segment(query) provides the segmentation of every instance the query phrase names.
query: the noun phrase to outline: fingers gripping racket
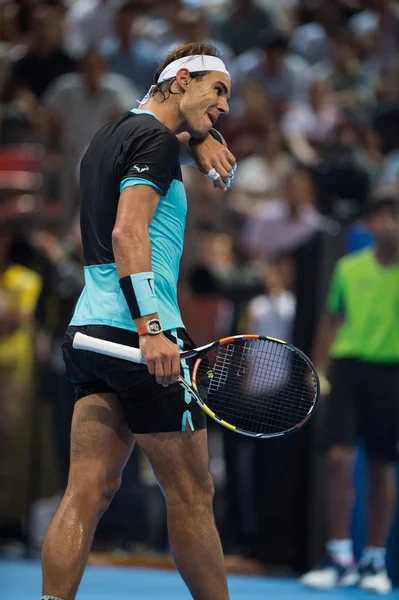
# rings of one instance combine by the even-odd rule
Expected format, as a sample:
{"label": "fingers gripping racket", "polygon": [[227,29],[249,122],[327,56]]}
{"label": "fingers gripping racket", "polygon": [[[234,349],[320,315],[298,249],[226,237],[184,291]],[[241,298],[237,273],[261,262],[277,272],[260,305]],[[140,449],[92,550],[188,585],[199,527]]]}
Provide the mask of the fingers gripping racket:
{"label": "fingers gripping racket", "polygon": [[[204,346],[180,353],[181,360],[195,359],[192,375],[191,385],[180,375],[179,382],[194,398],[204,411],[214,420],[229,429],[248,436],[260,438],[269,438],[287,435],[302,428],[312,415],[319,396],[319,380],[314,367],[306,355],[292,345],[276,339],[255,335],[241,335],[221,339]],[[73,342],[74,348],[96,352],[136,363],[145,363],[139,349],[76,333]]]}

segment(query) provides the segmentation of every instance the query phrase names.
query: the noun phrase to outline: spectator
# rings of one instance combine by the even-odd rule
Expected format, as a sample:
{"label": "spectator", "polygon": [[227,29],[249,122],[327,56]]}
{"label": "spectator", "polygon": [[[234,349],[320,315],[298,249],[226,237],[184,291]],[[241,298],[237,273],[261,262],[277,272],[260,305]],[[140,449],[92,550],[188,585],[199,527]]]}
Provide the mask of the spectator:
{"label": "spectator", "polygon": [[[333,276],[326,313],[321,322],[316,340],[313,358],[324,388],[328,388],[326,377],[329,356],[333,358],[330,373],[331,391],[327,402],[323,435],[323,445],[327,451],[328,540],[326,561],[302,577],[302,582],[311,587],[330,589],[337,585],[352,585],[360,579],[360,588],[384,594],[391,590],[391,583],[385,568],[385,550],[389,529],[395,508],[396,490],[395,468],[398,450],[399,424],[399,318],[398,301],[399,279],[399,203],[397,199],[384,197],[370,205],[368,223],[375,240],[374,246],[354,253],[338,262]],[[365,441],[369,471],[369,522],[367,547],[363,552],[358,569],[355,565],[350,532],[350,523],[353,500],[352,477],[356,445],[361,440]]]}
{"label": "spectator", "polygon": [[295,170],[287,176],[284,194],[279,198],[258,204],[249,212],[243,231],[243,242],[247,250],[253,256],[259,259],[272,259],[275,254],[294,250],[302,244],[309,240],[316,232],[322,228],[323,220],[314,206],[315,197],[311,180],[307,172],[303,170]]}
{"label": "spectator", "polygon": [[264,293],[266,288],[265,271],[264,265],[260,262],[244,260],[239,254],[243,254],[231,235],[214,231],[203,231],[198,247],[200,251],[198,254],[197,263],[193,266],[189,275],[189,282],[192,289],[198,295],[209,295],[216,294],[230,300],[232,304],[232,309],[229,313],[229,322],[225,329],[227,336],[237,332],[237,328],[247,302],[252,298]]}
{"label": "spectator", "polygon": [[31,33],[31,29],[32,15],[36,8],[38,4],[37,0],[15,0],[15,5],[17,9],[16,19],[17,35],[23,39],[28,40]]}
{"label": "spectator", "polygon": [[344,31],[336,35],[331,40],[331,59],[315,66],[315,73],[317,78],[329,79],[331,81],[336,101],[340,107],[355,108],[361,107],[364,105],[369,106],[375,99],[377,82],[376,78],[366,72],[358,57],[351,37],[349,33]]}
{"label": "spectator", "polygon": [[266,8],[273,16],[273,22],[276,27],[290,36],[294,30],[298,23],[298,8],[299,0],[280,0],[276,3],[269,0],[258,0],[257,5]]}
{"label": "spectator", "polygon": [[221,336],[237,333],[241,319],[246,310],[247,303],[251,298],[265,294],[267,287],[269,269],[260,261],[251,261],[239,242],[232,235],[203,228],[198,234],[197,251],[188,278],[191,287],[195,294],[209,296],[216,295],[230,302],[223,304],[223,315],[219,320],[223,327],[217,334]]}
{"label": "spectator", "polygon": [[56,80],[46,93],[43,99],[45,108],[43,112],[46,117],[49,132],[58,132],[60,136],[60,142],[62,157],[58,196],[61,202],[61,216],[66,227],[75,214],[77,206],[76,171],[81,158],[94,135],[100,128],[119,114],[135,106],[138,94],[127,79],[123,76],[107,72],[107,64],[105,59],[95,51],[89,51],[79,62],[79,72],[64,76]]}
{"label": "spectator", "polygon": [[313,65],[330,58],[330,42],[329,37],[339,27],[343,25],[342,20],[342,16],[338,6],[334,0],[332,0],[326,3],[321,0],[315,0],[308,9],[308,20],[304,23],[295,29],[290,40],[290,50],[300,55],[309,63]]}
{"label": "spectator", "polygon": [[254,0],[232,0],[231,5],[220,16],[215,25],[214,36],[221,41],[231,47],[235,55],[239,55],[251,49],[256,45],[256,41],[261,31],[271,29],[274,25],[273,19],[271,13],[265,8],[259,7]]}
{"label": "spectator", "polygon": [[372,122],[374,128],[379,134],[381,138],[383,153],[387,154],[395,150],[399,150],[399,71],[397,71],[392,80],[386,87],[387,91],[386,95],[379,104],[374,107]]}
{"label": "spectator", "polygon": [[[37,102],[35,97],[28,90],[18,88],[12,81],[2,82],[0,77],[0,138],[3,145],[22,143],[33,141],[36,138],[35,131],[40,129],[41,123],[37,118]],[[9,67],[0,57],[0,70],[2,67],[5,76]]]}
{"label": "spectator", "polygon": [[88,52],[90,49],[97,48],[103,39],[112,35],[113,24],[118,10],[124,2],[124,0],[77,0],[72,5],[67,15],[66,30],[66,47],[71,56],[75,57],[79,57]]}
{"label": "spectator", "polygon": [[373,49],[374,59],[378,66],[378,70],[384,74],[390,74],[393,68],[398,65],[397,53],[398,51],[399,29],[399,7],[391,0],[366,0],[363,4],[367,7],[365,10],[353,16],[348,23],[350,30],[354,32],[356,38],[360,41],[364,40],[364,36],[372,36],[374,39]]}
{"label": "spectator", "polygon": [[312,72],[305,60],[298,56],[290,54],[288,50],[288,38],[276,31],[263,31],[259,39],[259,47],[240,55],[236,60],[235,66],[240,82],[245,85],[248,80],[254,80],[260,83],[263,89],[280,113],[283,113],[288,103],[294,101],[307,102],[309,90],[312,82]]}
{"label": "spectator", "polygon": [[399,193],[399,150],[396,150],[387,155],[383,165],[379,182],[381,187],[384,189],[388,189],[395,193]]}
{"label": "spectator", "polygon": [[182,0],[162,0],[162,2],[157,3],[153,18],[149,17],[146,20],[142,19],[142,29],[145,36],[153,43],[160,47],[173,43],[174,38],[173,25],[174,22],[183,7]]}
{"label": "spectator", "polygon": [[231,193],[234,198],[233,204],[243,210],[246,206],[250,211],[258,203],[281,196],[283,192],[287,175],[293,169],[293,162],[290,156],[283,149],[283,142],[280,129],[277,125],[271,125],[267,131],[258,131],[257,138],[258,152],[240,161],[236,174],[234,188]]}
{"label": "spectator", "polygon": [[0,12],[0,51],[7,51],[8,55],[13,57],[23,50],[23,40],[18,31],[18,8],[16,4],[11,2],[4,6]]}
{"label": "spectator", "polygon": [[177,16],[173,23],[174,29],[173,42],[160,49],[160,55],[165,56],[178,45],[186,43],[209,43],[218,49],[234,81],[234,74],[231,70],[234,54],[232,49],[226,44],[217,39],[210,37],[209,17],[205,9],[196,8],[184,8]]}
{"label": "spectator", "polygon": [[48,90],[43,99],[44,105],[49,111],[51,126],[61,128],[61,144],[67,159],[71,161],[76,165],[95,133],[104,125],[120,113],[134,106],[138,94],[125,77],[112,73],[108,73],[106,60],[100,55],[94,51],[90,51],[82,57],[79,64],[80,68],[78,73],[66,75],[56,80]]}
{"label": "spectator", "polygon": [[74,71],[75,63],[66,53],[63,49],[63,34],[64,14],[60,8],[43,4],[37,6],[32,14],[31,35],[31,42],[25,55],[14,63],[11,75],[18,87],[29,90],[39,99],[54,80],[61,75]]}
{"label": "spectator", "polygon": [[295,314],[295,297],[292,291],[294,282],[293,263],[289,255],[279,255],[269,267],[266,278],[268,293],[256,297],[251,300],[248,305],[248,315],[249,325],[248,332],[268,336],[283,340],[288,342],[292,342],[293,329]]}
{"label": "spectator", "polygon": [[380,42],[378,29],[373,28],[366,28],[365,30],[361,29],[358,31],[357,29],[351,30],[359,58],[363,65],[364,72],[371,77],[377,79],[381,85],[384,79],[391,75],[397,61],[396,56],[384,57],[380,50]]}
{"label": "spectator", "polygon": [[36,141],[41,134],[42,121],[38,112],[38,105],[37,100],[33,93],[23,87],[19,87],[15,79],[11,77],[11,64],[9,58],[10,54],[7,49],[0,46],[0,139],[3,145],[25,143]]}
{"label": "spectator", "polygon": [[308,164],[307,166],[312,176],[317,192],[317,204],[321,213],[332,215],[337,219],[344,222],[351,222],[364,213],[364,208],[371,192],[376,173],[375,165],[371,162],[362,143],[362,124],[348,118],[343,118],[336,126],[332,138],[327,141],[322,148],[319,164]]}
{"label": "spectator", "polygon": [[33,344],[33,317],[41,286],[40,277],[34,272],[14,262],[11,257],[11,250],[22,225],[14,214],[7,219],[2,215],[0,227],[0,538],[4,537],[7,544],[12,540],[23,541],[23,525],[28,513],[28,496],[29,474],[31,466],[30,458],[32,438],[32,393],[34,357]]}
{"label": "spectator", "polygon": [[336,126],[341,116],[341,113],[334,98],[331,93],[332,89],[331,82],[327,79],[319,81],[315,81],[310,89],[309,103],[293,103],[283,117],[281,125],[290,149],[295,157],[302,163],[306,164],[318,162],[323,147],[332,137]]}
{"label": "spectator", "polygon": [[276,123],[275,111],[272,103],[262,89],[260,82],[250,80],[239,90],[239,94],[235,101],[236,106],[231,111],[228,118],[218,124],[218,128],[224,136],[229,147],[236,157],[239,163],[241,159],[246,157],[259,151],[259,135],[270,126]]}
{"label": "spectator", "polygon": [[370,127],[367,122],[360,130],[359,137],[361,148],[361,156],[359,156],[359,161],[369,172],[371,183],[373,189],[377,186],[381,175],[384,162],[384,157],[382,152],[381,141],[380,137],[377,132]]}
{"label": "spectator", "polygon": [[70,321],[70,316],[84,286],[83,261],[80,232],[77,222],[67,236],[60,238],[55,234],[45,231],[34,232],[31,237],[32,253],[41,257],[35,261],[42,274],[43,285],[36,308],[36,319],[40,332],[42,350],[40,354],[40,394],[53,404],[53,420],[58,463],[60,475],[58,484],[62,491],[66,487],[69,468],[70,441],[69,437],[74,401],[73,392],[65,376],[65,367],[62,357],[62,342],[63,334]]}
{"label": "spectator", "polygon": [[[232,553],[253,556],[258,554],[257,543],[259,543],[257,533],[262,516],[258,501],[257,474],[257,466],[260,460],[259,454],[261,450],[255,440],[248,438],[242,439],[223,428],[222,432],[227,479],[226,501],[227,507],[227,546]],[[293,278],[292,261],[288,256],[280,255],[267,269],[265,279],[265,290],[250,301],[246,309],[241,315],[240,330],[291,341],[295,309],[295,298],[292,293]]]}
{"label": "spectator", "polygon": [[127,78],[136,89],[138,94],[137,98],[142,97],[148,87],[153,75],[159,64],[158,46],[141,36],[138,31],[137,25],[138,13],[136,3],[129,1],[118,10],[115,16],[113,34],[100,41],[98,48],[100,53],[108,59],[111,71]]}

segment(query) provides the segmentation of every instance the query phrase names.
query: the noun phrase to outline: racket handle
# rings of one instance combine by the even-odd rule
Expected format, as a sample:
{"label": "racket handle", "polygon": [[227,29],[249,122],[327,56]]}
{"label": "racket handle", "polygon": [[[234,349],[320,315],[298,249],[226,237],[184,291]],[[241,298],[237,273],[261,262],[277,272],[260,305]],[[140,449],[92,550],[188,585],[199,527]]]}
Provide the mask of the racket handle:
{"label": "racket handle", "polygon": [[73,347],[76,349],[86,350],[91,351],[105,355],[130,361],[136,363],[140,363],[145,364],[145,361],[140,350],[132,347],[101,339],[96,338],[77,332],[74,337],[73,342]]}

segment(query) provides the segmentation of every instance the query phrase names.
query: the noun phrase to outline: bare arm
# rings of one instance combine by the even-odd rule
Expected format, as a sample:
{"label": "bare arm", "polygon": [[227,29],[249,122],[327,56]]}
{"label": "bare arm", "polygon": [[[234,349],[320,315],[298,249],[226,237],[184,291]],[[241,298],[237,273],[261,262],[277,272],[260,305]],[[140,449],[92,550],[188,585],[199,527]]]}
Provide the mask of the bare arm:
{"label": "bare arm", "polygon": [[341,317],[333,313],[325,312],[321,318],[317,329],[312,352],[314,365],[323,372],[327,371],[329,363],[329,354],[331,346],[335,339],[338,329],[342,322]]}
{"label": "bare arm", "polygon": [[124,188],[120,196],[116,221],[112,235],[113,250],[119,277],[130,275],[151,270],[151,247],[148,229],[155,212],[160,196],[156,189],[147,185],[138,185]]}
{"label": "bare arm", "polygon": [[[159,191],[145,184],[125,188],[120,195],[117,216],[112,235],[113,250],[118,274],[120,278],[143,272],[152,271],[151,260],[151,244],[148,229],[155,212],[160,196]],[[140,348],[146,361],[150,373],[156,376],[157,382],[165,386],[176,381],[180,371],[179,351],[177,345],[172,343],[162,335],[152,336],[145,335],[140,337]],[[152,318],[159,318],[157,312],[134,320],[138,328]]]}
{"label": "bare arm", "polygon": [[319,157],[315,151],[308,142],[305,136],[299,133],[286,136],[286,140],[289,148],[296,158],[297,158],[302,162],[306,164],[313,164],[318,162]]}
{"label": "bare arm", "polygon": [[211,169],[215,169],[220,177],[214,181],[214,186],[226,191],[233,181],[236,162],[235,158],[228,149],[226,142],[221,134],[217,130],[213,129],[212,130],[218,139],[209,133],[202,139],[192,139],[190,143],[191,150],[188,150],[188,143],[190,136],[186,131],[177,136],[180,144],[180,153],[189,158],[181,163],[186,166],[197,166],[202,173],[207,174]]}
{"label": "bare arm", "polygon": [[320,378],[321,390],[322,394],[328,392],[328,383],[326,378],[326,374],[329,364],[329,355],[331,346],[335,339],[338,329],[343,321],[340,316],[326,311],[321,318],[316,332],[312,354],[313,361]]}

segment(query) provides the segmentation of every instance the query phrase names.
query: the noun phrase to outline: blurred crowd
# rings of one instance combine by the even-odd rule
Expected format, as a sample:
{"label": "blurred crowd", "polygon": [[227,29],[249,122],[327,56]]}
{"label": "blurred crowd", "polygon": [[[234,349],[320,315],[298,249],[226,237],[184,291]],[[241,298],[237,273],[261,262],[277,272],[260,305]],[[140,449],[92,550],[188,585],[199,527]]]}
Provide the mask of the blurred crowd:
{"label": "blurred crowd", "polygon": [[[223,334],[255,331],[291,341],[296,310],[295,253],[332,224],[351,224],[361,220],[367,202],[373,193],[399,193],[399,2],[392,0],[103,0],[3,0],[0,13],[0,529],[3,543],[32,536],[32,503],[43,497],[54,497],[65,484],[68,467],[68,429],[72,407],[71,392],[63,374],[60,342],[84,282],[78,220],[79,202],[79,162],[95,131],[115,116],[138,105],[152,81],[152,74],[169,50],[184,42],[208,42],[218,48],[232,75],[231,114],[216,125],[239,162],[234,184],[227,194],[220,193],[196,168],[183,168],[189,204],[186,244],[181,267],[180,299],[186,327],[199,345]],[[143,486],[153,490],[155,484],[140,457],[134,456],[130,468],[133,482],[118,502],[143,503]],[[139,523],[123,536],[160,549],[165,542],[153,517],[164,523],[156,492],[147,525],[151,533],[144,534]],[[224,460],[218,438],[211,435],[211,466],[217,484],[230,479],[235,467]],[[230,549],[240,547],[250,540],[253,524],[237,521],[237,532]],[[109,540],[109,531],[116,531],[117,511],[104,519],[98,542]],[[207,315],[206,323],[198,319],[199,311]]]}

